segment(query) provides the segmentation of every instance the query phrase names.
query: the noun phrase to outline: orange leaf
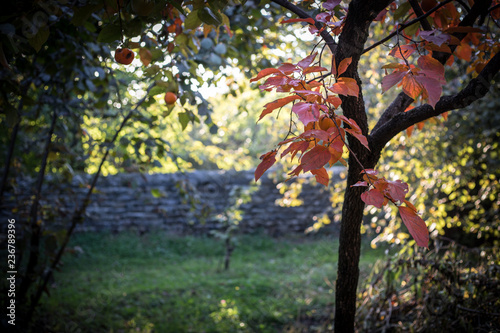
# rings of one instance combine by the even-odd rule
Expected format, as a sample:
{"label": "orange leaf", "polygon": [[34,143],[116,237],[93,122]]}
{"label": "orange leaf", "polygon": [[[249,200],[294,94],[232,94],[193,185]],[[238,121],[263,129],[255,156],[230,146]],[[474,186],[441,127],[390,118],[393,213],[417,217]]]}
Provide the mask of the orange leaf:
{"label": "orange leaf", "polygon": [[139,53],[140,59],[144,66],[146,67],[151,63],[152,59],[152,54],[148,49],[144,48],[140,48]]}
{"label": "orange leaf", "polygon": [[429,238],[429,234],[428,229],[425,223],[420,216],[418,216],[416,212],[411,208],[402,206],[398,206],[398,209],[404,223],[408,229],[410,233],[415,240],[418,246],[424,247],[428,248]]}
{"label": "orange leaf", "polygon": [[347,69],[351,63],[352,61],[352,57],[348,57],[350,58],[346,58],[341,61],[338,67],[336,75],[339,76],[343,74]]}
{"label": "orange leaf", "polygon": [[257,167],[255,173],[255,181],[257,181],[264,173],[266,171],[276,162],[276,151],[271,151],[261,156],[260,158],[262,161]]}
{"label": "orange leaf", "polygon": [[389,54],[390,55],[403,60],[408,58],[415,50],[416,49],[414,45],[400,45],[402,46],[397,46],[393,48]]}
{"label": "orange leaf", "polygon": [[368,142],[366,137],[362,134],[357,132],[357,131],[350,129],[345,129],[345,131],[349,133],[360,141],[363,146],[370,150]]}
{"label": "orange leaf", "polygon": [[270,113],[276,109],[282,107],[287,104],[294,100],[299,99],[301,99],[301,97],[296,95],[292,95],[284,98],[282,98],[266,104],[265,107],[260,116],[259,119],[260,120],[266,115]]}
{"label": "orange leaf", "polygon": [[324,185],[324,186],[328,186],[329,182],[329,176],[325,168],[324,167],[320,169],[311,170],[310,172],[315,176],[317,182]]}
{"label": "orange leaf", "polygon": [[466,61],[471,61],[472,51],[472,49],[468,43],[463,42],[456,48],[455,53],[457,56],[457,57]]}
{"label": "orange leaf", "polygon": [[414,75],[410,73],[409,73],[403,77],[402,82],[403,91],[410,97],[414,99],[415,99],[420,95],[422,91],[422,87],[420,85],[415,79]]}
{"label": "orange leaf", "polygon": [[351,78],[341,77],[342,78],[338,78],[337,82],[332,86],[328,88],[328,89],[337,94],[340,94],[346,96],[351,96],[358,97],[359,93],[359,87],[355,79]]}
{"label": "orange leaf", "polygon": [[260,80],[260,79],[270,75],[272,74],[279,73],[281,74],[281,71],[275,68],[268,68],[261,70],[256,77],[251,79],[250,82],[252,82]]}

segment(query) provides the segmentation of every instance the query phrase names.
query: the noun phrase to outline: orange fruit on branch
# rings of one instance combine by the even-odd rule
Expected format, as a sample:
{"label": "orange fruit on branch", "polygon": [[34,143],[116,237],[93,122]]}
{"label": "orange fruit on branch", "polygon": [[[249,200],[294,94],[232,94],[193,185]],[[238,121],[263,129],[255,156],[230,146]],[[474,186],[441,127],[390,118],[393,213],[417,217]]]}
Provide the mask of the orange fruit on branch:
{"label": "orange fruit on branch", "polygon": [[132,62],[135,56],[135,53],[131,50],[127,48],[119,48],[115,51],[115,55],[114,57],[117,62],[121,64],[128,65]]}
{"label": "orange fruit on branch", "polygon": [[177,95],[172,92],[167,92],[165,95],[164,99],[167,105],[171,105],[175,103],[177,99]]}

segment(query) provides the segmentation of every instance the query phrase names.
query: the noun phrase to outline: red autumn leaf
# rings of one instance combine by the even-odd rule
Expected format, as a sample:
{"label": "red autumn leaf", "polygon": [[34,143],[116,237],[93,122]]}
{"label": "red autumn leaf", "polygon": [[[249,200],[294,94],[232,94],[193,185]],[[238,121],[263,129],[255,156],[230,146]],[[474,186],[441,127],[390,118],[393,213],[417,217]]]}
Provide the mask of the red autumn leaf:
{"label": "red autumn leaf", "polygon": [[400,59],[406,59],[415,51],[416,47],[413,45],[401,45],[393,48],[389,54],[390,55]]}
{"label": "red autumn leaf", "polygon": [[287,75],[291,74],[291,73],[300,71],[301,70],[297,68],[296,65],[289,63],[284,63],[277,69],[280,71],[284,74]]}
{"label": "red autumn leaf", "polygon": [[294,95],[283,98],[282,98],[266,104],[264,109],[261,114],[259,118],[259,120],[263,118],[266,115],[270,113],[276,109],[282,107],[287,104],[294,100],[299,99],[300,99],[300,96]]}
{"label": "red autumn leaf", "polygon": [[328,88],[328,89],[337,94],[340,94],[346,96],[351,96],[358,97],[359,93],[359,87],[355,79],[352,78],[340,77],[334,85]]}
{"label": "red autumn leaf", "polygon": [[297,103],[292,107],[292,111],[298,116],[300,121],[306,126],[308,123],[316,121],[319,117],[319,108],[317,104],[306,103],[304,102],[301,102]]}
{"label": "red autumn leaf", "polygon": [[371,190],[363,192],[361,195],[361,199],[368,205],[372,205],[378,208],[382,208],[385,198],[383,194],[379,191],[375,189],[371,189]]}
{"label": "red autumn leaf", "polygon": [[301,160],[302,170],[305,172],[316,169],[322,168],[326,164],[327,164],[330,158],[330,153],[326,147],[320,145],[316,145],[316,146],[306,153],[304,155]]}
{"label": "red autumn leaf", "polygon": [[250,82],[258,81],[264,77],[268,76],[272,74],[278,73],[282,74],[279,69],[273,68],[267,68],[262,70],[261,70],[256,77],[251,79]]}
{"label": "red autumn leaf", "polygon": [[302,67],[300,68],[304,69],[310,66],[311,63],[313,62],[317,55],[317,52],[314,52],[314,53],[308,56],[297,63],[297,66]]}
{"label": "red autumn leaf", "polygon": [[335,75],[339,76],[343,74],[347,69],[351,63],[352,61],[352,57],[348,57],[350,58],[346,58],[341,61],[338,67],[337,72]]}
{"label": "red autumn leaf", "polygon": [[408,191],[408,184],[401,181],[402,180],[397,180],[395,181],[387,181],[387,186],[386,191],[389,196],[394,200],[401,202],[405,201],[406,194]]}
{"label": "red autumn leaf", "polygon": [[310,24],[314,25],[315,23],[314,19],[310,18],[303,19],[297,18],[293,19],[290,19],[281,21],[280,24],[290,23],[301,22],[306,22]]}
{"label": "red autumn leaf", "polygon": [[260,158],[262,161],[257,167],[255,171],[255,181],[257,181],[264,173],[266,171],[276,162],[276,151],[271,151],[261,156]]}
{"label": "red autumn leaf", "polygon": [[398,209],[404,223],[408,229],[410,233],[415,240],[418,246],[424,247],[428,248],[429,238],[429,234],[428,229],[425,223],[420,216],[418,216],[416,212],[411,208],[402,206],[398,206]]}
{"label": "red autumn leaf", "polygon": [[307,74],[315,72],[320,72],[327,71],[329,70],[325,68],[320,66],[310,66],[312,67],[308,67],[303,70],[303,74]]}
{"label": "red autumn leaf", "polygon": [[431,42],[439,46],[450,41],[450,36],[436,29],[435,30],[429,31],[421,31],[419,35],[423,39],[429,42]]}
{"label": "red autumn leaf", "polygon": [[305,141],[298,141],[290,144],[289,147],[286,148],[281,155],[282,158],[288,154],[288,153],[292,152],[292,160],[298,152],[305,152],[309,147],[309,142]]}
{"label": "red autumn leaf", "polygon": [[328,186],[329,182],[329,177],[328,173],[324,167],[320,169],[311,170],[310,172],[315,176],[317,182],[324,185],[324,186]]}

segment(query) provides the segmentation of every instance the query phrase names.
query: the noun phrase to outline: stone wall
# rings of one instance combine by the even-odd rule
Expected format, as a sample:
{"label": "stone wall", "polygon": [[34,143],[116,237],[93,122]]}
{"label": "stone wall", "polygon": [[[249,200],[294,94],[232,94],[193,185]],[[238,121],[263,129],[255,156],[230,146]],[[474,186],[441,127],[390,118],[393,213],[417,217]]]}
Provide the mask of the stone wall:
{"label": "stone wall", "polygon": [[[296,207],[281,207],[276,201],[284,196],[279,193],[276,182],[264,176],[257,186],[253,179],[253,172],[249,171],[240,172],[222,171],[196,171],[191,173],[161,174],[146,175],[138,174],[122,174],[100,178],[83,223],[77,227],[77,231],[91,231],[104,230],[113,232],[133,229],[140,232],[160,229],[177,233],[203,232],[209,229],[219,229],[224,226],[217,217],[228,209],[241,198],[238,193],[253,190],[250,201],[238,205],[243,215],[239,227],[245,231],[261,230],[273,234],[280,234],[288,232],[302,232],[314,223],[314,218],[328,212],[330,205],[328,191],[323,185],[304,185],[299,198],[305,203]],[[44,189],[51,195],[45,195],[41,203],[46,207],[56,204],[58,213],[56,220],[63,224],[68,223],[75,204],[79,203],[87,189],[83,185],[89,182],[90,176],[77,176],[70,188]],[[341,168],[334,170],[334,177],[338,177]]]}

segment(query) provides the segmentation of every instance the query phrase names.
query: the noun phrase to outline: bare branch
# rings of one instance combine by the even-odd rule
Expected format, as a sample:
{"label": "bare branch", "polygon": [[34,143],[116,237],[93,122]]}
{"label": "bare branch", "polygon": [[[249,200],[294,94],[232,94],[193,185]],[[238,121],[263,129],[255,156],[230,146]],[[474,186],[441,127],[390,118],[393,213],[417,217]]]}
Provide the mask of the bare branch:
{"label": "bare branch", "polygon": [[[427,12],[423,15],[412,20],[404,24],[400,24],[399,26],[399,30],[402,30],[410,26],[419,21],[423,21],[424,20],[431,14],[440,8],[453,0],[445,0]],[[397,30],[387,36],[364,50],[363,49],[363,54],[368,52],[375,48],[376,47],[384,43],[394,37],[398,32]]]}

